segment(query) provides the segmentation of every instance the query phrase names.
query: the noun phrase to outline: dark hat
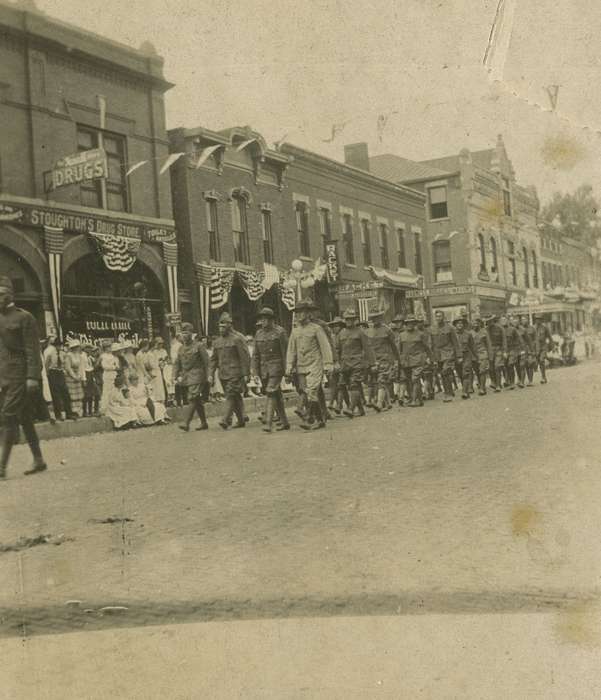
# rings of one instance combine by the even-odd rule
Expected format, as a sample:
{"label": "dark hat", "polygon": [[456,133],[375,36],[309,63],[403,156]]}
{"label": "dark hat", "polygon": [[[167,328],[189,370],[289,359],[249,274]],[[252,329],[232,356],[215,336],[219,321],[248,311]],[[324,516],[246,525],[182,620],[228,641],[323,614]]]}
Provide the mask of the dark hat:
{"label": "dark hat", "polygon": [[463,323],[467,320],[463,317],[461,316],[456,318],[452,321],[453,326],[454,325],[455,325],[459,322]]}
{"label": "dark hat", "polygon": [[275,318],[275,314],[273,310],[268,307],[264,307],[259,311],[258,316],[260,318]]}
{"label": "dark hat", "polygon": [[194,328],[192,324],[188,322],[185,322],[181,324],[181,331],[184,332],[193,332]]}
{"label": "dark hat", "polygon": [[344,311],[343,316],[344,319],[358,318],[358,314],[356,310],[352,307],[350,306]]}
{"label": "dark hat", "polygon": [[6,291],[13,292],[13,284],[11,279],[7,276],[2,275],[1,277],[0,275],[0,289]]}
{"label": "dark hat", "polygon": [[219,318],[219,322],[220,324],[225,323],[232,323],[232,319],[230,314],[226,312],[223,312]]}
{"label": "dark hat", "polygon": [[416,323],[417,321],[416,317],[412,314],[409,315],[405,317],[405,323]]}
{"label": "dark hat", "polygon": [[300,299],[296,304],[293,311],[307,311],[314,310],[317,308],[314,303],[311,299]]}
{"label": "dark hat", "polygon": [[328,325],[333,326],[339,325],[344,326],[345,324],[344,320],[339,316],[335,316],[334,319],[329,322],[328,321]]}

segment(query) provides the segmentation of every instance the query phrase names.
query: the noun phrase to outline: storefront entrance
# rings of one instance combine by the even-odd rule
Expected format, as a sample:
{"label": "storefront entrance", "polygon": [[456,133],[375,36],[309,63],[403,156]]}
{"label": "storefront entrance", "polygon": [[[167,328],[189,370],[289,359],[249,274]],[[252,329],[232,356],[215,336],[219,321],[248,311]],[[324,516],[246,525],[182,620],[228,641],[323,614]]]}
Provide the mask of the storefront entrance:
{"label": "storefront entrance", "polygon": [[164,319],[164,307],[163,288],[153,272],[138,260],[128,272],[109,271],[97,255],[92,254],[80,258],[64,274],[61,316],[61,324],[64,336],[75,336],[92,341],[99,338],[131,339],[152,338],[163,333]]}

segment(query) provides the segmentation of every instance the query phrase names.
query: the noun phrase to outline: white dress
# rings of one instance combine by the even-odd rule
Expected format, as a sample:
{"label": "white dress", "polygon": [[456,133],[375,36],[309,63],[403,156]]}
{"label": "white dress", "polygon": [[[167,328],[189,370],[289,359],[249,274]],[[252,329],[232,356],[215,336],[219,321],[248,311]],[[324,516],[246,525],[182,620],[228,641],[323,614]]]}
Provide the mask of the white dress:
{"label": "white dress", "polygon": [[101,354],[99,359],[100,365],[103,371],[102,378],[103,383],[102,394],[100,404],[100,412],[103,416],[106,412],[109,398],[114,388],[114,383],[119,367],[119,362],[117,357],[111,352],[105,352]]}
{"label": "white dress", "polygon": [[166,410],[163,404],[158,402],[153,401],[154,411],[154,420],[148,408],[149,392],[148,388],[143,382],[139,381],[136,385],[132,384],[129,388],[129,396],[137,415],[137,420],[144,425],[151,425],[165,420],[166,416]]}
{"label": "white dress", "polygon": [[137,412],[130,397],[124,394],[124,389],[113,386],[109,393],[106,411],[106,415],[113,423],[115,428],[120,428],[130,423],[134,423],[138,421],[138,417]]}

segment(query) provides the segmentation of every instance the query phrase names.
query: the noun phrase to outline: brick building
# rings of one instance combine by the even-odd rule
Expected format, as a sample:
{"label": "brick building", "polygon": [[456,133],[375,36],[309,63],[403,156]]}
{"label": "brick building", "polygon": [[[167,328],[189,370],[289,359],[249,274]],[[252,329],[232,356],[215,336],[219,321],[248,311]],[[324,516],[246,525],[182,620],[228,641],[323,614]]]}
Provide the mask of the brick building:
{"label": "brick building", "polygon": [[[182,302],[182,316],[201,323],[213,331],[218,311],[226,307],[232,312],[236,326],[247,333],[253,332],[257,305],[266,304],[277,310],[282,323],[290,322],[288,309],[293,303],[295,293],[315,298],[325,318],[330,318],[350,304],[359,305],[363,313],[380,307],[389,315],[406,307],[405,292],[418,286],[424,218],[424,195],[407,187],[388,182],[365,171],[285,143],[276,150],[268,147],[261,135],[246,126],[214,132],[204,128],[170,130],[171,152],[187,154],[172,167],[172,188],[181,255],[183,284],[190,293],[190,303]],[[223,285],[223,278],[229,291],[227,306],[213,296],[211,313],[207,309],[207,291],[213,277],[214,290]],[[261,295],[256,286],[263,281],[265,288]],[[290,269],[296,260],[297,278]]]}
{"label": "brick building", "polygon": [[474,152],[464,149],[457,155],[425,161],[415,162],[389,154],[369,158],[369,168],[372,173],[422,191],[427,196],[427,242],[424,253],[425,290],[413,292],[422,296],[431,310],[443,308],[451,319],[467,307],[471,313],[502,313],[513,308],[521,308],[542,292],[540,240],[537,226],[538,200],[534,188],[526,188],[519,185],[500,136],[494,148]]}
{"label": "brick building", "polygon": [[[177,251],[168,176],[159,177],[159,169],[169,153],[165,128],[164,93],[172,86],[163,78],[163,61],[148,44],[138,51],[55,20],[36,10],[33,3],[9,4],[0,0],[0,253],[0,274],[8,274],[14,282],[17,303],[34,313],[44,334],[60,328],[62,332],[92,337],[163,333],[166,312],[177,312]],[[131,165],[147,161],[128,176]]]}

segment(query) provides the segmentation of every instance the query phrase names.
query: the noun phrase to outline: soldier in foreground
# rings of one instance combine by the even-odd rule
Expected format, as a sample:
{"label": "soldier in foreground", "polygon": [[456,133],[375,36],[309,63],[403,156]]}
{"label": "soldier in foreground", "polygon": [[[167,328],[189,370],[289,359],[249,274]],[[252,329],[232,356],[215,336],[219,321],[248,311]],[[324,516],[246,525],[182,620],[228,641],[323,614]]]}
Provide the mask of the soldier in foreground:
{"label": "soldier in foreground", "polygon": [[525,352],[522,338],[516,327],[516,322],[513,317],[510,322],[506,315],[501,318],[501,324],[505,330],[507,346],[506,371],[506,383],[509,390],[515,390],[515,380],[516,370],[520,358]]}
{"label": "soldier in foreground", "polygon": [[[350,401],[347,388],[342,378],[340,370],[339,362],[334,362],[334,369],[330,375],[330,398],[329,409],[334,411],[339,416],[344,406],[349,407]],[[336,345],[336,338],[342,329],[346,325],[344,321],[341,317],[337,316],[328,324],[331,330],[332,343],[335,348]]]}
{"label": "soldier in foreground", "polygon": [[507,342],[505,330],[499,323],[497,316],[491,315],[488,319],[488,332],[492,349],[490,373],[491,377],[491,386],[497,394],[502,390],[503,378],[507,356]]}
{"label": "soldier in foreground", "polygon": [[178,351],[175,361],[173,370],[178,386],[186,388],[189,405],[185,407],[185,415],[184,422],[178,426],[183,431],[188,432],[195,413],[197,413],[201,423],[195,430],[204,430],[208,429],[204,404],[205,389],[209,379],[209,358],[206,349],[198,339],[193,339],[193,326],[189,323],[183,323],[181,327],[182,344]]}
{"label": "soldier in foreground", "polygon": [[405,318],[405,327],[400,336],[400,362],[410,396],[409,407],[418,407],[423,406],[422,389],[422,379],[424,368],[432,364],[432,356],[430,347],[422,331],[416,328],[416,316],[410,315]]}
{"label": "soldier in foreground", "polygon": [[473,373],[473,368],[477,361],[477,356],[475,348],[474,338],[471,331],[467,328],[465,319],[463,316],[456,319],[454,323],[456,327],[457,338],[460,351],[459,357],[461,361],[457,363],[457,373],[461,380],[462,384],[462,399],[469,399],[472,391]]}
{"label": "soldier in foreground", "polygon": [[233,428],[244,428],[246,423],[244,413],[243,396],[246,384],[249,380],[250,368],[250,357],[247,344],[243,336],[232,329],[232,317],[227,313],[222,313],[219,322],[220,337],[215,340],[210,365],[210,385],[214,384],[215,371],[219,370],[219,378],[221,382],[226,400],[225,414],[219,424],[224,430],[228,430],[233,414],[237,419],[237,423]]}
{"label": "soldier in foreground", "polygon": [[266,402],[263,432],[272,433],[273,418],[276,413],[279,417],[280,423],[275,430],[280,431],[289,430],[290,426],[286,415],[285,406],[281,385],[285,372],[288,341],[287,335],[284,329],[275,324],[275,315],[272,309],[266,307],[261,309],[258,315],[261,325],[255,336],[254,352],[252,358],[252,375],[260,379],[261,384],[266,395]]}
{"label": "soldier in foreground", "polygon": [[317,430],[325,427],[325,417],[322,413],[319,397],[319,393],[325,373],[333,371],[333,358],[328,337],[320,326],[311,320],[311,313],[315,308],[312,302],[307,300],[300,300],[294,308],[297,325],[293,328],[288,346],[286,364],[286,374],[290,382],[296,384],[298,391],[306,396],[307,410],[301,428],[308,430]]}
{"label": "soldier in foreground", "polygon": [[526,385],[528,387],[532,387],[534,374],[537,364],[536,348],[537,340],[535,327],[530,323],[527,316],[522,316],[521,320],[521,324],[524,331],[524,336],[523,336],[526,349],[526,372],[528,381]]}
{"label": "soldier in foreground", "polygon": [[35,319],[30,313],[15,306],[13,296],[13,286],[9,277],[0,277],[0,423],[3,429],[2,448],[0,459],[0,479],[4,479],[12,450],[19,437],[19,425],[21,425],[33,457],[33,467],[24,474],[30,475],[45,471],[47,467],[42,455],[36,430],[33,421],[33,407],[35,394],[41,390],[41,358],[38,333]]}
{"label": "soldier in foreground", "polygon": [[492,350],[489,334],[480,317],[474,317],[472,322],[473,326],[472,333],[474,341],[474,348],[476,355],[476,361],[475,365],[477,376],[479,391],[479,395],[486,395],[486,391],[487,377],[490,371],[491,364]]}
{"label": "soldier in foreground", "polygon": [[454,368],[457,362],[461,362],[459,347],[456,334],[453,328],[445,319],[444,313],[440,310],[436,310],[435,315],[436,323],[431,330],[432,344],[432,348],[435,360],[438,364],[444,391],[443,401],[448,402],[452,401],[454,394],[453,388],[454,374]]}
{"label": "soldier in foreground", "polygon": [[546,367],[547,352],[553,341],[549,330],[543,322],[543,316],[540,314],[534,314],[536,341],[536,355],[538,364],[541,374],[541,384],[547,384]]}
{"label": "soldier in foreground", "polygon": [[376,362],[375,378],[377,387],[376,406],[378,410],[389,410],[391,406],[391,387],[394,374],[400,364],[400,356],[393,331],[383,324],[383,310],[373,314],[373,327],[367,330],[367,334]]}

